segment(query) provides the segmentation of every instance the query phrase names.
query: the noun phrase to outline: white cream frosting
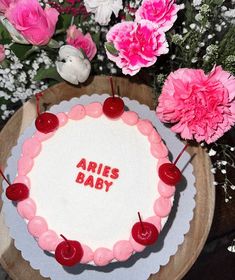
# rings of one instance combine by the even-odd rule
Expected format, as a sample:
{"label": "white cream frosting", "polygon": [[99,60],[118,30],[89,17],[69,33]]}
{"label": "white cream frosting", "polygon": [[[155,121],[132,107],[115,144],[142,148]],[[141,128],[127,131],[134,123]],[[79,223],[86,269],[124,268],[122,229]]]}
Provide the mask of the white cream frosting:
{"label": "white cream frosting", "polygon": [[[136,126],[129,126],[121,120],[110,120],[103,116],[97,118],[87,117],[77,121],[69,119],[65,126],[60,128],[53,137],[43,142],[41,151],[34,161],[34,166],[28,174],[31,183],[30,196],[35,202],[37,206],[37,215],[43,217],[48,222],[48,227],[70,239],[77,240],[90,247],[94,250],[99,247],[104,247],[112,249],[113,245],[119,240],[129,240],[131,228],[138,219],[138,210],[143,218],[155,215],[153,208],[154,202],[159,196],[157,190],[158,179],[157,172],[157,159],[153,157],[150,151],[150,144],[147,137],[140,133]],[[115,179],[106,178],[91,172],[86,172],[76,166],[83,157],[87,163],[91,161],[119,169],[119,177]],[[99,177],[114,182],[107,193],[104,189],[99,190],[76,182],[79,171]]]}

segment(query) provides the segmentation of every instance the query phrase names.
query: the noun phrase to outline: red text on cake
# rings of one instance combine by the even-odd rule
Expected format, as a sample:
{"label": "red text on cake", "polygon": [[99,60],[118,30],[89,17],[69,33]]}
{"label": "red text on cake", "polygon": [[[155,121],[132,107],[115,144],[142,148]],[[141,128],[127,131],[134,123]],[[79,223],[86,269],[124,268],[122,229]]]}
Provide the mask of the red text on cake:
{"label": "red text on cake", "polygon": [[108,192],[113,184],[113,180],[117,179],[119,176],[119,169],[110,167],[110,166],[101,163],[97,163],[93,161],[88,161],[84,158],[82,158],[79,162],[76,167],[82,170],[78,173],[76,180],[77,183],[82,184],[85,186],[89,186],[98,190],[102,190],[102,189]]}

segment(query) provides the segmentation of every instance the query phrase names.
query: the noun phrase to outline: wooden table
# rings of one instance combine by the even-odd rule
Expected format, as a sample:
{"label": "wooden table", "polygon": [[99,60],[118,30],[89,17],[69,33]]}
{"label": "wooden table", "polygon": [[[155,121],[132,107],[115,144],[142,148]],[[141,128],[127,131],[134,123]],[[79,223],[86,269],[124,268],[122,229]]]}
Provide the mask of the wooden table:
{"label": "wooden table", "polygon": [[[213,179],[210,170],[210,162],[207,155],[203,149],[199,147],[189,147],[187,151],[191,154],[197,154],[193,159],[192,163],[194,168],[194,173],[196,180],[197,195],[196,196],[196,207],[194,211],[194,217],[191,223],[189,232],[185,235],[185,239],[175,255],[171,257],[169,263],[161,268],[157,274],[149,276],[151,280],[168,280],[181,279],[191,267],[197,258],[205,243],[211,226],[214,210],[215,192],[212,186]],[[27,261],[22,258],[20,253],[14,246],[14,241],[9,237],[8,230],[5,225],[2,213],[0,213],[0,262],[4,268],[9,274],[13,280],[39,280],[46,279],[39,275],[38,271],[32,269]],[[5,126],[0,133],[0,164],[4,167],[9,156],[11,148],[15,145],[19,136],[32,121],[36,117],[35,98],[24,104],[14,115]],[[44,109],[63,100],[68,100],[75,96],[79,97],[84,94],[90,95],[94,93],[105,93],[110,92],[109,80],[104,76],[98,76],[96,77],[91,77],[86,83],[81,86],[75,87],[66,83],[58,84],[46,90],[42,98]],[[123,78],[114,78],[114,84],[116,88],[119,88],[121,96],[126,96],[131,99],[135,99],[153,109],[154,105],[154,97],[152,89],[142,84],[135,83]],[[0,200],[0,210],[2,205]]]}

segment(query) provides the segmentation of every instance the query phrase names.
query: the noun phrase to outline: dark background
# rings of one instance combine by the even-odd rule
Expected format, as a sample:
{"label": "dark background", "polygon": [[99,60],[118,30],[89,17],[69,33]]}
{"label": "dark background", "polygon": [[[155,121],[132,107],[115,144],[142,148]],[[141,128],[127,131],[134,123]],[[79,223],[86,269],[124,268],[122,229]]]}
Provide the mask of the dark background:
{"label": "dark background", "polygon": [[[191,269],[183,279],[184,280],[196,280],[200,279],[213,280],[235,280],[235,253],[228,252],[227,247],[231,245],[233,240],[235,246],[235,190],[230,190],[230,194],[232,198],[229,202],[225,203],[225,194],[223,188],[215,185],[216,191],[216,197],[214,217],[209,235],[205,245],[197,260]],[[234,147],[235,145],[235,127],[220,140],[217,142],[226,143]],[[235,168],[228,168],[228,177],[235,186]],[[223,176],[219,171],[215,176],[215,180],[218,182],[223,182]],[[233,152],[234,160],[235,158],[235,152]],[[211,157],[212,161],[215,159]]]}

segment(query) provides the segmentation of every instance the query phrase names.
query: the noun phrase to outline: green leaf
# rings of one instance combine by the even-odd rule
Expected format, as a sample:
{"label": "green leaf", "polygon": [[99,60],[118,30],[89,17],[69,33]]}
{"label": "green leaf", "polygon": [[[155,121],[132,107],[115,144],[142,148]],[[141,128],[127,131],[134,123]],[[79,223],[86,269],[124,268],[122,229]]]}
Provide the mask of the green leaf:
{"label": "green leaf", "polygon": [[0,23],[0,35],[1,43],[6,43],[3,41],[7,40],[11,40],[11,37],[9,33],[6,28],[5,28],[3,24]]}
{"label": "green leaf", "polygon": [[60,44],[56,41],[57,40],[51,39],[47,45],[49,48],[57,49],[60,48]]}
{"label": "green leaf", "polygon": [[220,6],[223,4],[224,0],[213,0],[213,4]]}
{"label": "green leaf", "polygon": [[25,57],[26,53],[27,53],[32,49],[32,45],[26,45],[15,43],[10,47],[11,49],[20,60],[23,60]]}
{"label": "green leaf", "polygon": [[92,38],[96,45],[98,46],[100,41],[100,32],[96,32],[98,33],[92,34]]}
{"label": "green leaf", "polygon": [[52,79],[60,82],[63,81],[63,80],[58,73],[56,69],[56,67],[50,67],[52,68],[45,69],[41,69],[39,70],[34,78],[35,81],[40,81],[46,79]]}
{"label": "green leaf", "polygon": [[72,15],[70,14],[60,14],[57,25],[57,30],[58,28],[61,29],[63,28],[66,29],[70,26],[72,18]]}
{"label": "green leaf", "polygon": [[125,20],[128,21],[133,21],[133,17],[129,14],[127,13],[125,16]]}
{"label": "green leaf", "polygon": [[105,47],[109,53],[115,56],[118,56],[118,52],[114,46],[114,45],[115,44],[111,43],[106,42],[105,45]]}

